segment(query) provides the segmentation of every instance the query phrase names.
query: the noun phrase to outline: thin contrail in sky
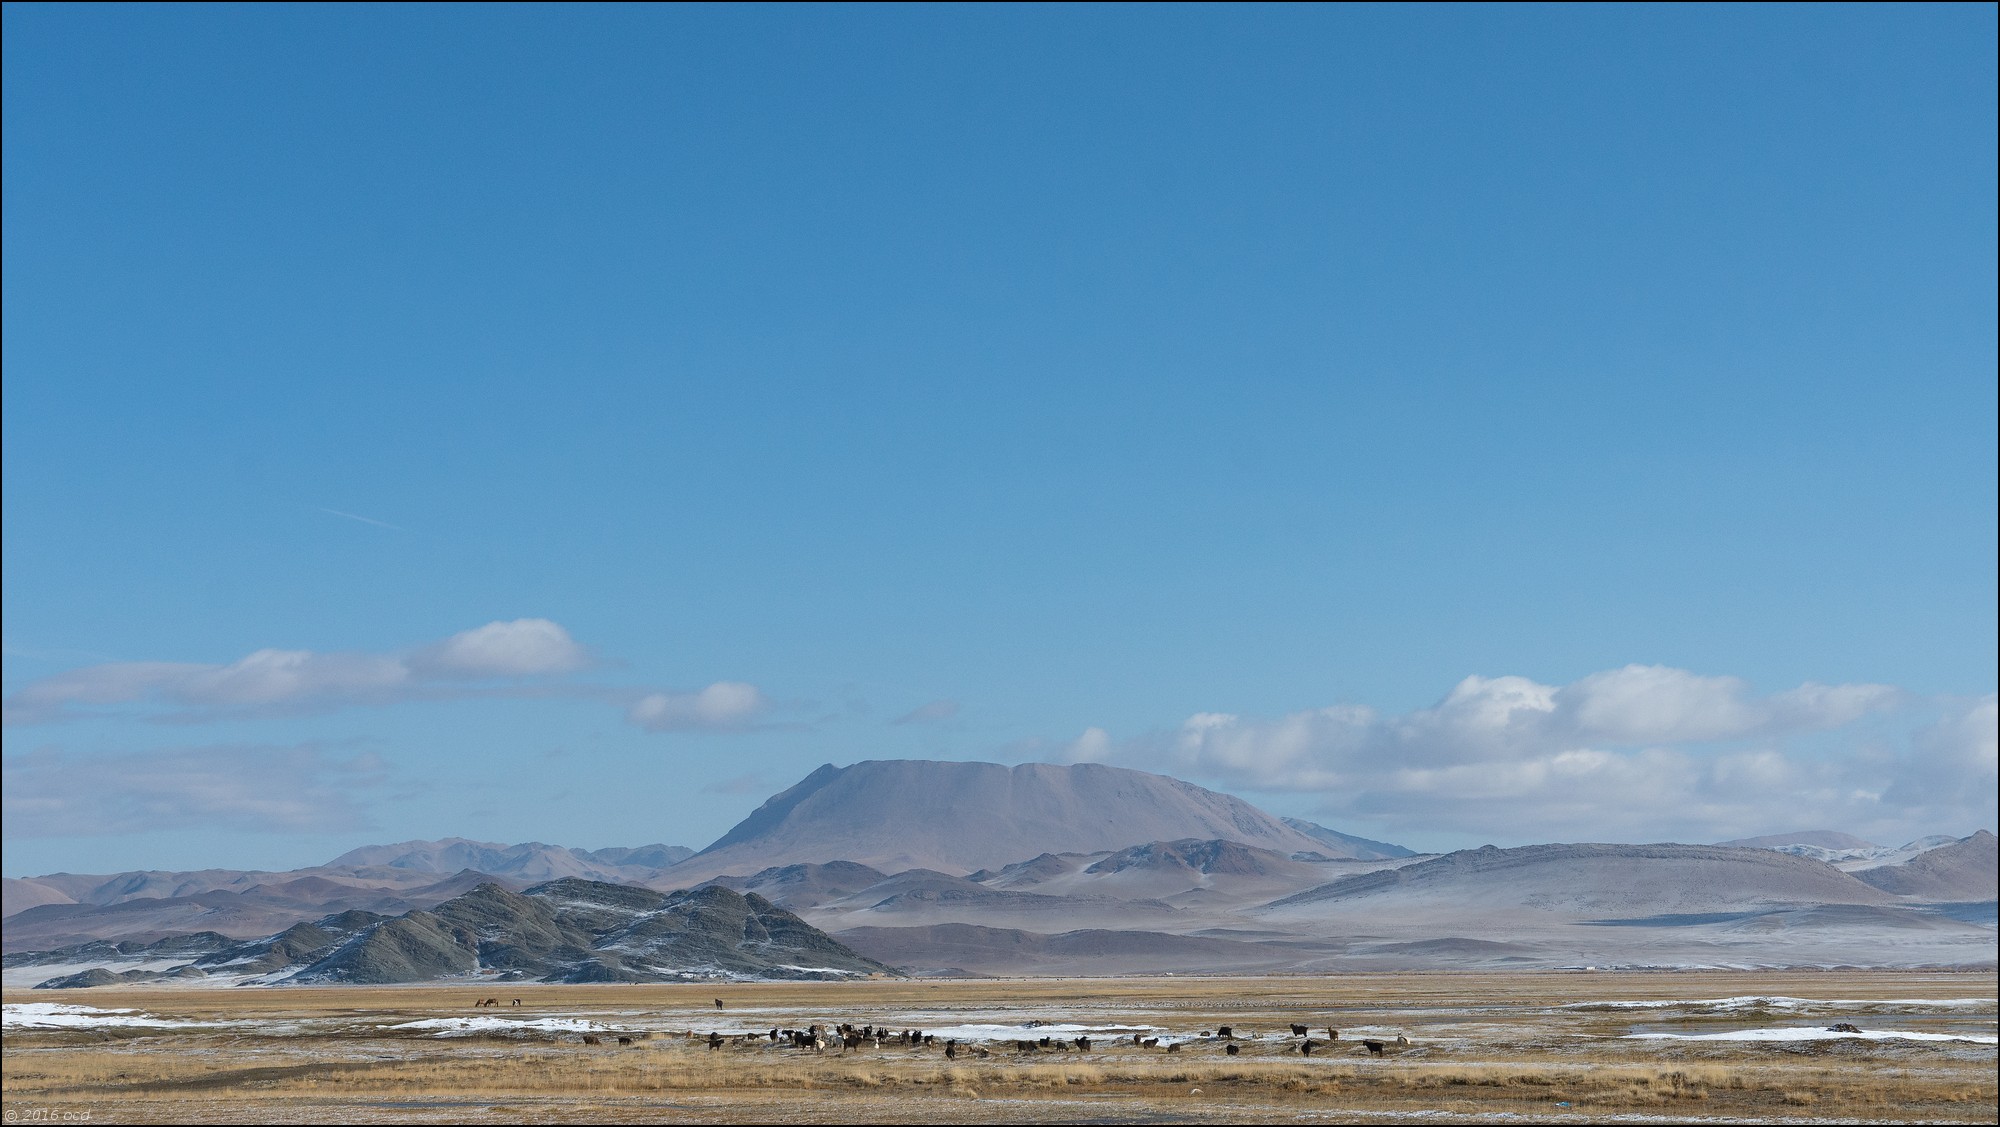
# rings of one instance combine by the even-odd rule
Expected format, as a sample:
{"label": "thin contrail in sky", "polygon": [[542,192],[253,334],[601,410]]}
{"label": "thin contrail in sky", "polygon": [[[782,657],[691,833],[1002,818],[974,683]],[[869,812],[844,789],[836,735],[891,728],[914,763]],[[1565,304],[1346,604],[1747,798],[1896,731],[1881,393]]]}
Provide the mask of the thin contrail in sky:
{"label": "thin contrail in sky", "polygon": [[351,520],[399,531],[403,530],[399,526],[364,516],[323,507],[319,511]]}

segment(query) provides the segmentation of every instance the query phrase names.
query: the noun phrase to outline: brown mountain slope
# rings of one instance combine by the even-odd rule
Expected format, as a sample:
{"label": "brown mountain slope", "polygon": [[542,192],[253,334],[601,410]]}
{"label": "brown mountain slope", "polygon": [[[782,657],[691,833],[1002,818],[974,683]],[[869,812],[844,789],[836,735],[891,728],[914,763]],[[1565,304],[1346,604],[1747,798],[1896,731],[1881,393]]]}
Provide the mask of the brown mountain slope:
{"label": "brown mountain slope", "polygon": [[2000,851],[1996,851],[1996,836],[1983,830],[1956,842],[1930,850],[1899,864],[1854,871],[1854,876],[1867,884],[1898,895],[1934,901],[1990,901],[2000,897]]}

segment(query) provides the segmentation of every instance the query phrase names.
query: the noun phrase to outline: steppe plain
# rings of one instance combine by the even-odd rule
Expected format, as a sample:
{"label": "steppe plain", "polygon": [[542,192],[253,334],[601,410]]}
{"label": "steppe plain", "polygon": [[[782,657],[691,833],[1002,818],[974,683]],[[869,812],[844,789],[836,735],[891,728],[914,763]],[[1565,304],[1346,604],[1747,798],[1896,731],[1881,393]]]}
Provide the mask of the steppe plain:
{"label": "steppe plain", "polygon": [[[1403,1122],[1992,1122],[1996,1117],[1996,1037],[2000,984],[1994,972],[1831,970],[1469,973],[1203,978],[1005,979],[601,986],[510,984],[215,989],[186,987],[7,992],[4,1089],[7,1122]],[[936,1033],[935,1045],[816,1054],[770,1043],[766,1030],[848,1022]],[[1017,1051],[1016,1040],[1090,1033],[1091,1052]],[[1302,1058],[1290,1024],[1338,1028],[1341,1038]],[[72,1027],[35,1028],[27,1013],[74,1006]],[[947,1061],[940,1049],[948,1035],[991,1052]],[[1241,1040],[1235,1057],[1213,1033],[1227,1024]],[[1392,1042],[1384,1056],[1368,1055],[1363,1037]],[[1133,1046],[1132,1033],[1161,1038],[1160,1048]],[[707,1048],[709,1031],[730,1035],[722,1049]],[[1827,1033],[1836,1022],[1859,1026],[1861,1034]],[[498,1010],[473,1005],[498,995]]]}

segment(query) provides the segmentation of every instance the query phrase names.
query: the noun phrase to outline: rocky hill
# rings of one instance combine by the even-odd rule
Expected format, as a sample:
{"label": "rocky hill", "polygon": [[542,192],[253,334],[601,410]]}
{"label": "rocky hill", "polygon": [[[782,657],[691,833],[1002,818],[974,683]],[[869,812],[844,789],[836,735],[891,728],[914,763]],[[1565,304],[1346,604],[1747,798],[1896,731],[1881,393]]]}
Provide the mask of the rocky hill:
{"label": "rocky hill", "polygon": [[40,951],[104,940],[141,944],[173,935],[212,931],[239,941],[267,936],[290,925],[349,910],[395,914],[440,903],[494,877],[469,870],[440,880],[435,873],[411,871],[401,880],[380,886],[289,874],[256,874],[269,883],[250,883],[238,889],[214,889],[183,895],[121,899],[108,904],[68,903],[37,905],[5,919],[6,951]]}
{"label": "rocky hill", "polygon": [[1097,899],[1108,897],[1200,906],[1259,903],[1331,881],[1347,862],[1303,861],[1296,855],[1255,848],[1234,841],[1185,839],[1136,845],[1115,852],[1088,854],[1047,854],[994,871],[983,870],[966,878],[991,889]]}
{"label": "rocky hill", "polygon": [[44,949],[102,939],[143,942],[170,934],[212,930],[240,939],[262,937],[286,926],[350,909],[396,914],[438,903],[487,880],[518,888],[564,876],[634,885],[651,879],[694,852],[684,846],[656,845],[589,850],[535,843],[508,845],[451,838],[358,848],[320,866],[284,872],[250,870],[142,871],[97,875],[61,873],[5,881],[5,951]]}
{"label": "rocky hill", "polygon": [[1142,842],[1190,838],[1231,840],[1283,853],[1327,851],[1328,844],[1288,826],[1242,800],[1169,777],[1102,765],[1000,764],[899,760],[861,762],[845,768],[826,765],[770,800],[716,842],[653,883],[657,887],[695,877],[745,874],[776,865],[844,860],[891,872],[921,867],[956,874],[1004,865],[1045,852],[1111,852]]}
{"label": "rocky hill", "polygon": [[889,876],[873,867],[837,860],[826,864],[802,864],[768,868],[746,877],[719,877],[710,882],[747,893],[754,892],[777,904],[794,909],[810,908],[849,896],[881,883]]}
{"label": "rocky hill", "polygon": [[1311,905],[1365,901],[1376,910],[1432,908],[1518,907],[1573,917],[1633,917],[1737,912],[1786,904],[1891,904],[1894,898],[1825,863],[1772,850],[1661,843],[1646,845],[1608,844],[1553,844],[1504,849],[1488,846],[1376,872],[1347,877],[1276,901],[1271,910],[1301,909]]}
{"label": "rocky hill", "polygon": [[641,879],[693,855],[692,848],[660,844],[590,850],[533,842],[510,845],[450,838],[436,841],[413,841],[354,849],[328,863],[331,868],[391,868],[436,873],[451,873],[467,869],[534,882],[568,877],[615,882]]}
{"label": "rocky hill", "polygon": [[[434,907],[389,918],[353,911],[301,924],[255,942],[230,944],[217,935],[179,943],[178,952],[201,952],[183,965],[152,966],[168,952],[156,945],[116,951],[126,960],[148,960],[142,967],[119,972],[103,967],[42,982],[52,988],[222,975],[237,983],[386,984],[457,978],[567,982],[644,982],[713,979],[829,979],[887,973],[888,968],[855,952],[763,898],[718,887],[664,894],[640,888],[565,878],[518,892],[490,882]],[[92,950],[76,948],[10,960],[10,966],[82,961]]]}
{"label": "rocky hill", "polygon": [[1982,830],[1968,837],[1925,851],[1901,863],[1856,870],[1852,874],[1862,882],[1897,895],[1936,902],[1968,902],[1991,901],[2000,896],[2000,853],[1996,852],[1996,835]]}
{"label": "rocky hill", "polygon": [[1288,826],[1323,843],[1322,853],[1328,857],[1362,860],[1382,860],[1415,856],[1414,851],[1401,846],[1350,835],[1301,819],[1286,817],[1281,820]]}

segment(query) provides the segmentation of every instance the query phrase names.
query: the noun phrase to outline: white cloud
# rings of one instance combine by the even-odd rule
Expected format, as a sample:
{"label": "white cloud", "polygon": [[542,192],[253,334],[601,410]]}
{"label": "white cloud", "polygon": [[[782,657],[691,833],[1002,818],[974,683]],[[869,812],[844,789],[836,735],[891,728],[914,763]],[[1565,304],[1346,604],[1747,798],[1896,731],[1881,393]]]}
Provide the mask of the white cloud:
{"label": "white cloud", "polygon": [[1435,706],[1395,716],[1349,704],[1268,718],[1197,712],[1176,729],[1093,750],[1092,756],[1250,789],[1317,795],[1322,813],[1407,832],[1458,832],[1514,840],[1715,840],[1813,824],[1857,833],[1966,832],[1994,821],[1994,704],[1990,696],[1923,729],[1898,753],[1869,730],[1820,737],[1872,717],[1908,713],[1903,730],[1916,728],[1929,705],[1887,685],[1813,685],[1760,697],[1742,680],[1634,664],[1554,687],[1521,677],[1466,677]]}
{"label": "white cloud", "polygon": [[101,756],[45,750],[5,758],[0,798],[7,838],[91,836],[198,827],[280,832],[320,832],[366,828],[368,821],[358,793],[378,785],[386,773],[385,765],[371,753],[341,759],[315,743],[289,746],[232,745]]}
{"label": "white cloud", "polygon": [[493,623],[456,634],[437,644],[420,650],[410,658],[410,667],[423,676],[481,678],[542,676],[576,671],[589,665],[588,655],[561,625],[547,619],[535,618]]}
{"label": "white cloud", "polygon": [[436,683],[464,679],[523,679],[569,672],[587,665],[587,655],[560,625],[545,619],[523,619],[470,629],[407,654],[321,653],[304,650],[261,649],[227,665],[150,662],[107,663],[73,670],[31,683],[5,699],[4,719],[7,726],[54,721],[80,714],[80,707],[146,704],[193,710],[195,718],[269,708],[323,708],[445,695]]}
{"label": "white cloud", "polygon": [[1078,738],[1059,750],[1053,757],[1054,761],[1072,764],[1102,762],[1110,758],[1115,750],[1112,739],[1107,731],[1100,727],[1089,727]]}
{"label": "white cloud", "polygon": [[651,732],[737,728],[745,726],[766,708],[767,702],[755,686],[740,682],[716,682],[694,693],[656,692],[644,696],[629,709],[628,717],[633,723]]}

